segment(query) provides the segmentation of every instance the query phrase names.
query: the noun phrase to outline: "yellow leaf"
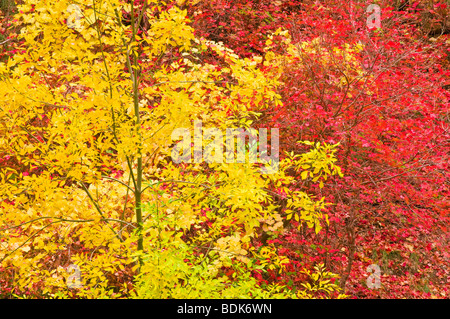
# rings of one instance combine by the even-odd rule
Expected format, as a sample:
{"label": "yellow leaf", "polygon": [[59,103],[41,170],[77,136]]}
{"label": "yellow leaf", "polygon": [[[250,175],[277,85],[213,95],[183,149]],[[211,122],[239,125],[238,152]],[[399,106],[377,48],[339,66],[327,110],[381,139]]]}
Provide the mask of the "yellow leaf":
{"label": "yellow leaf", "polygon": [[304,180],[308,177],[308,173],[310,172],[306,171],[303,171],[301,174],[301,178]]}
{"label": "yellow leaf", "polygon": [[25,246],[20,249],[25,252],[31,251],[30,250],[31,248],[29,246]]}

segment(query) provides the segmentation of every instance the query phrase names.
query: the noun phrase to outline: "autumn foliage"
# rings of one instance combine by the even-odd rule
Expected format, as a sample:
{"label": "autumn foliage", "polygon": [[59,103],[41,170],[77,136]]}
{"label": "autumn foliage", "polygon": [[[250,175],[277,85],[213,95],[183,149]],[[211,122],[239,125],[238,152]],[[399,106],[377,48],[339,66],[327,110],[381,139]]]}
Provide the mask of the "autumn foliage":
{"label": "autumn foliage", "polygon": [[[381,11],[381,28],[368,28],[368,1],[320,1],[213,0],[159,1],[85,0],[76,2],[26,0],[0,8],[0,298],[449,298],[450,142],[448,4],[442,1],[377,1]],[[265,164],[226,162],[174,162],[172,131],[187,127],[192,133],[241,127],[255,133],[259,127],[279,129],[279,166],[277,172],[262,173]],[[368,267],[376,265],[381,270],[380,286],[371,287]],[[213,144],[205,137],[203,149]]]}

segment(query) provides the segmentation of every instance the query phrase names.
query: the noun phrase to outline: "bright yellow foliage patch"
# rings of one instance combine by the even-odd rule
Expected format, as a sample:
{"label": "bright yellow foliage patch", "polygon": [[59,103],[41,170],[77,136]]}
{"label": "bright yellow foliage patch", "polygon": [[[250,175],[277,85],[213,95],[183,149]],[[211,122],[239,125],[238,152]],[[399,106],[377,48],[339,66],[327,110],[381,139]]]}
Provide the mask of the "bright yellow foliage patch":
{"label": "bright yellow foliage patch", "polygon": [[[173,298],[310,297],[307,290],[295,293],[280,286],[261,288],[250,274],[254,269],[282,269],[287,260],[277,255],[276,247],[269,245],[257,250],[254,244],[260,228],[274,233],[283,231],[282,218],[268,189],[272,186],[283,189],[288,200],[286,218],[304,221],[318,232],[326,216],[321,210],[325,205],[324,198],[316,201],[305,193],[287,189],[295,179],[287,173],[291,169],[302,170],[302,178],[312,178],[323,185],[329,175],[340,174],[330,145],[315,145],[310,153],[290,156],[280,163],[278,174],[262,175],[256,164],[175,164],[170,160],[171,132],[180,127],[192,128],[193,119],[201,119],[205,129],[211,127],[221,129],[251,126],[250,116],[264,106],[281,104],[277,76],[270,77],[259,69],[260,58],[242,59],[221,44],[195,38],[192,28],[187,24],[186,13],[175,7],[157,17],[158,1],[150,1],[144,12],[117,0],[100,1],[82,0],[77,2],[79,9],[69,9],[71,1],[27,0],[19,8],[17,19],[26,24],[21,36],[24,41],[22,51],[0,66],[0,155],[15,158],[17,166],[2,168],[0,175],[0,264],[14,272],[14,293],[19,297],[30,291],[39,291],[42,296],[52,298],[86,297],[91,298]],[[122,11],[145,17],[151,27],[144,36],[123,23]],[[221,69],[194,59],[196,54],[210,49],[225,61],[227,67]],[[71,263],[80,268],[82,287],[69,288],[67,268]],[[182,59],[165,60],[165,53],[175,50],[182,53]],[[318,289],[335,291],[338,287],[321,282]],[[125,276],[130,284],[136,278],[135,286],[119,280]]]}

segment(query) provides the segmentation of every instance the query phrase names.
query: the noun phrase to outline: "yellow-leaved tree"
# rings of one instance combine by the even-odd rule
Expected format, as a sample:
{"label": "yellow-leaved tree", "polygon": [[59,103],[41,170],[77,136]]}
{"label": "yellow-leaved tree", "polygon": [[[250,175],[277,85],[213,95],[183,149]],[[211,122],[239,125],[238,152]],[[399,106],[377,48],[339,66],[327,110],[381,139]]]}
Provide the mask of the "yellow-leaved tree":
{"label": "yellow-leaved tree", "polygon": [[[324,199],[317,200],[300,191],[290,191],[289,185],[295,182],[288,172],[302,170],[311,177],[326,180],[328,175],[342,174],[334,162],[334,145],[313,145],[310,153],[287,156],[271,174],[262,173],[262,163],[252,163],[248,154],[245,161],[230,163],[224,160],[229,154],[217,152],[209,135],[232,128],[249,129],[262,106],[281,104],[276,89],[279,84],[276,75],[269,76],[261,71],[261,58],[241,59],[222,44],[196,38],[184,11],[156,0],[142,1],[137,5],[132,1],[100,0],[27,0],[18,7],[17,21],[23,25],[20,37],[23,42],[16,55],[0,65],[0,155],[3,160],[0,175],[0,278],[9,291],[0,292],[4,297],[91,298],[275,298],[309,298],[318,289],[331,295],[339,289],[329,281],[334,275],[319,267],[311,275],[316,285],[301,291],[293,291],[282,285],[261,286],[252,275],[255,270],[276,269],[281,271],[287,259],[277,256],[276,246],[258,242],[262,229],[270,229],[272,236],[281,233],[286,223],[273,221],[303,220],[307,226],[320,231],[320,223],[327,222]],[[202,160],[173,161],[173,132],[181,128],[195,136],[207,136],[193,148],[194,160],[205,149]],[[288,201],[288,208],[282,216],[273,197],[283,193]],[[220,65],[205,62],[212,55],[224,62]],[[208,154],[217,160],[208,161]],[[270,189],[280,189],[276,195]]]}

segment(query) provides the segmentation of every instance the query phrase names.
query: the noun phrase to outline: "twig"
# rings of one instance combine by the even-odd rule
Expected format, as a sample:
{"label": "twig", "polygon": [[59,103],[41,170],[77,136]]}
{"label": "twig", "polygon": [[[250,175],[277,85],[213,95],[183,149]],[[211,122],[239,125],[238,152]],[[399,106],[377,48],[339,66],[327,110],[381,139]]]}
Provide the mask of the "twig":
{"label": "twig", "polygon": [[8,39],[2,42],[0,42],[0,45],[6,44],[8,42],[12,40],[13,39]]}

